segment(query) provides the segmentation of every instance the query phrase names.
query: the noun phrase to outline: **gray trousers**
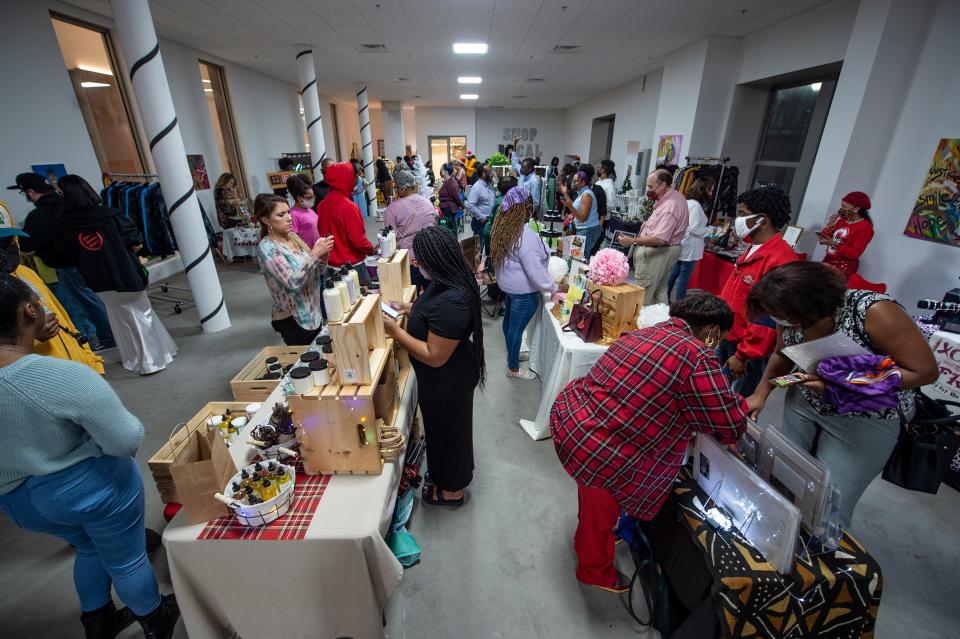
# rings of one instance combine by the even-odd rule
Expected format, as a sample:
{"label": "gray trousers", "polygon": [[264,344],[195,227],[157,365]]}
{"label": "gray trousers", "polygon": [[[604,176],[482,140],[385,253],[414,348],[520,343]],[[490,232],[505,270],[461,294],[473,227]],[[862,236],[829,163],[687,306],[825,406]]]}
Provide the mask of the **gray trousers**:
{"label": "gray trousers", "polygon": [[648,247],[637,247],[634,253],[634,263],[636,284],[646,289],[643,303],[645,307],[655,304],[669,304],[668,293],[669,276],[674,266],[679,260],[681,249],[680,245],[672,246]]}
{"label": "gray trousers", "polygon": [[855,506],[870,483],[882,470],[896,443],[899,431],[899,420],[843,416],[823,416],[808,402],[797,388],[790,388],[787,392],[782,430],[788,437],[808,451],[830,469],[833,484],[841,493],[841,517],[844,527],[850,527]]}

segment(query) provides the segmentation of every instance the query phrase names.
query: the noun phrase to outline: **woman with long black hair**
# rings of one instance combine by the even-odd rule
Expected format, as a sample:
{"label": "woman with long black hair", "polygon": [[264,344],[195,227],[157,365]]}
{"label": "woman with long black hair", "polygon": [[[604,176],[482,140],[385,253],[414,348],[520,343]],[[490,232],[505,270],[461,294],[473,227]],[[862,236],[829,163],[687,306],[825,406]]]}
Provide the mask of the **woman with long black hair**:
{"label": "woman with long black hair", "polygon": [[474,390],[485,381],[485,368],[479,287],[455,237],[438,226],[430,226],[418,232],[413,243],[415,262],[423,276],[432,282],[413,304],[403,304],[390,300],[392,306],[409,317],[406,331],[386,315],[384,321],[386,332],[409,352],[418,382],[418,400],[424,421],[429,472],[422,496],[425,503],[455,508],[464,503],[464,489],[470,484],[474,467],[472,435]]}

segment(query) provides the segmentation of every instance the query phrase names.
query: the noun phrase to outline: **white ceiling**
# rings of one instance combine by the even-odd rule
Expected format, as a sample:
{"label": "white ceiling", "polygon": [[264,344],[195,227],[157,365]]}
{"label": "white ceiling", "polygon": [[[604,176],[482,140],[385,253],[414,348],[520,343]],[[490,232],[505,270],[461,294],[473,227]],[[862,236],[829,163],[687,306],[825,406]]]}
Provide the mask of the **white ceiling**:
{"label": "white ceiling", "polygon": [[[330,97],[353,101],[357,81],[367,82],[371,103],[397,99],[414,106],[501,106],[509,108],[564,108],[662,67],[665,55],[708,35],[742,36],[826,2],[823,0],[597,0],[150,0],[157,31],[163,37],[297,85],[295,54],[309,45],[315,50],[319,90]],[[482,56],[459,56],[451,53],[454,41],[480,41],[490,43],[489,53]],[[69,4],[109,17],[112,13],[107,0],[68,0]],[[482,75],[484,83],[463,89],[456,81],[457,75]],[[387,53],[365,53],[357,47],[369,43],[385,44]],[[551,53],[555,45],[581,45],[575,54]],[[480,100],[466,103],[458,99],[461,92],[480,93]],[[529,78],[543,78],[545,82],[529,83]],[[400,77],[413,80],[407,83],[393,81]]]}

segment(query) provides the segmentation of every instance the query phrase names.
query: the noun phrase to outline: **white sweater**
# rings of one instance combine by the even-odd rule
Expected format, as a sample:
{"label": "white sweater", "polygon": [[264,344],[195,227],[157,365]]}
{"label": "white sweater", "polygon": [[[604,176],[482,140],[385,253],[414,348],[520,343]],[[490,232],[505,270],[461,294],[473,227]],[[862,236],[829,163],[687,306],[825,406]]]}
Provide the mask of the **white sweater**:
{"label": "white sweater", "polygon": [[700,203],[692,199],[687,200],[689,215],[688,227],[681,243],[681,261],[697,261],[702,259],[704,250],[704,239],[708,232],[708,220]]}

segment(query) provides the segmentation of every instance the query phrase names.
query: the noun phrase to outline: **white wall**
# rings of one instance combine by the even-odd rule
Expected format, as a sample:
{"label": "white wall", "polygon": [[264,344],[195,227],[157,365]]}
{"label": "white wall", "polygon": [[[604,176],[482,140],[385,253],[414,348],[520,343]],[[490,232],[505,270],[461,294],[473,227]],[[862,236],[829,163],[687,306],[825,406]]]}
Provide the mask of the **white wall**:
{"label": "white wall", "polygon": [[746,83],[843,60],[858,10],[859,0],[835,0],[760,30],[743,38],[741,43],[742,61],[737,82]]}
{"label": "white wall", "polygon": [[563,156],[566,117],[564,110],[554,109],[476,109],[476,140],[469,143],[468,147],[482,161],[498,151],[498,145],[512,144],[512,137],[526,130],[527,139],[520,142],[522,156],[541,157],[542,163],[549,163],[551,156]]}
{"label": "white wall", "polygon": [[[0,12],[5,17],[0,22],[0,41],[4,63],[0,65],[0,87],[4,87],[2,100],[3,116],[0,120],[0,187],[11,185],[17,173],[30,172],[32,164],[63,163],[67,171],[82,176],[97,189],[100,182],[100,169],[54,34],[47,8],[41,3],[0,0]],[[0,197],[10,208],[16,220],[21,221],[33,207],[16,191],[1,190]]]}
{"label": "white wall", "polygon": [[[585,159],[589,152],[591,127],[593,118],[614,114],[615,118],[611,156],[616,164],[618,186],[625,176],[626,163],[635,164],[635,158],[626,158],[627,141],[639,141],[641,150],[652,147],[662,75],[660,70],[638,79],[593,97],[566,110],[564,144],[562,153],[555,154],[562,158],[564,154],[578,155]],[[632,179],[635,186],[637,181]]]}
{"label": "white wall", "polygon": [[[429,160],[429,151],[428,136],[446,136],[467,135],[467,148],[476,151],[475,147],[477,143],[476,109],[461,107],[444,108],[438,107],[417,107],[413,110],[416,121],[416,144],[425,161]],[[434,167],[435,171],[439,171],[439,167]]]}

